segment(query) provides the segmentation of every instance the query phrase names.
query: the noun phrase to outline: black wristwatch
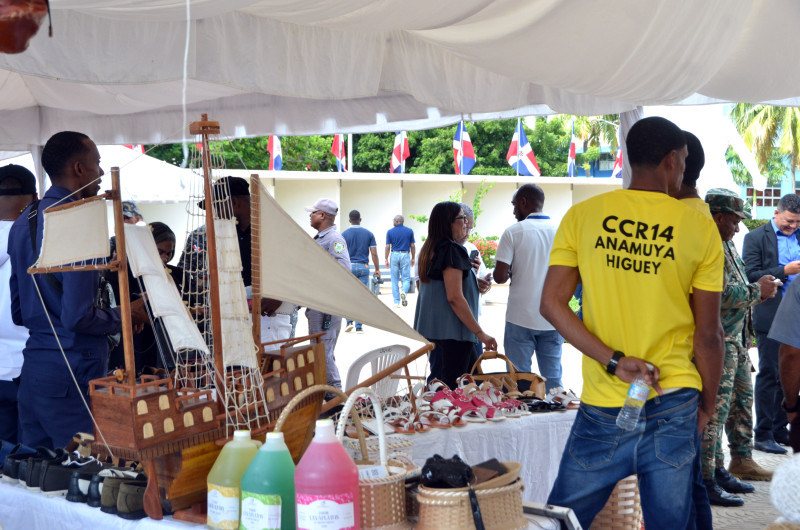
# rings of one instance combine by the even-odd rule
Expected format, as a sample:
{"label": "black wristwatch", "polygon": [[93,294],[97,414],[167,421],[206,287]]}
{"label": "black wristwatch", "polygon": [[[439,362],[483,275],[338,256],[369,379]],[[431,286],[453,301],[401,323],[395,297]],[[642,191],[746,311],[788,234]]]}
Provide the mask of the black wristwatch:
{"label": "black wristwatch", "polygon": [[800,409],[800,396],[797,397],[795,405],[791,408],[787,407],[785,398],[781,401],[781,406],[784,411],[788,413],[797,413]]}
{"label": "black wristwatch", "polygon": [[626,355],[620,351],[614,351],[611,358],[606,367],[607,373],[614,376],[620,359]]}

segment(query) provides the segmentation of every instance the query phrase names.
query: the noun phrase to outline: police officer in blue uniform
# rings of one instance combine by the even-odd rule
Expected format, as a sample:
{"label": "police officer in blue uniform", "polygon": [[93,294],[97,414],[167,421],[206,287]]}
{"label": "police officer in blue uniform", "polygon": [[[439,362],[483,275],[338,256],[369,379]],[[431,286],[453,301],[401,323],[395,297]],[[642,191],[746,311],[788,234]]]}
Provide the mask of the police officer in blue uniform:
{"label": "police officer in blue uniform", "polygon": [[[92,421],[82,398],[88,403],[88,381],[106,375],[109,347],[107,335],[121,332],[120,308],[97,308],[95,303],[100,275],[96,270],[32,276],[26,271],[36,260],[41,244],[43,228],[43,211],[56,203],[63,204],[96,195],[100,188],[100,156],[95,143],[84,134],[67,131],[55,134],[47,142],[42,153],[42,164],[52,183],[41,201],[35,202],[26,208],[11,228],[8,245],[12,268],[10,283],[13,322],[28,328],[29,334],[23,353],[23,361],[18,396],[22,443],[31,446],[64,447],[78,431],[92,432]],[[142,322],[141,303],[133,313],[134,324]]]}
{"label": "police officer in blue uniform", "polygon": [[[338,205],[334,200],[322,198],[316,201],[314,205],[304,208],[310,213],[310,225],[319,232],[313,239],[350,272],[351,266],[349,254],[345,240],[338,231],[335,224],[335,218],[338,212]],[[341,327],[342,317],[328,314],[308,308],[306,312],[310,334],[325,332],[321,340],[325,348],[327,371],[327,384],[341,389],[341,378],[335,362],[334,350]]]}

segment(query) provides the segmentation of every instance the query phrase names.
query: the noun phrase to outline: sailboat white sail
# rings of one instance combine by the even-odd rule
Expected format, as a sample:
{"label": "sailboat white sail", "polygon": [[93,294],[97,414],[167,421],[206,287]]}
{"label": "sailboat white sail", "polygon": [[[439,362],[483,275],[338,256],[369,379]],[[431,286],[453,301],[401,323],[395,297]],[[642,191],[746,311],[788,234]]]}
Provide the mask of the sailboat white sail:
{"label": "sailboat white sail", "polygon": [[[261,231],[260,259],[262,284],[261,295],[316,309],[323,312],[347,317],[374,327],[425,343],[425,339],[383,303],[348,270],[343,267],[313,240],[278,204],[262,184],[258,181]],[[284,252],[275,252],[275,249],[288,249]]]}
{"label": "sailboat white sail", "polygon": [[[91,200],[78,204],[67,203],[71,208],[51,208],[44,212],[42,248],[37,263],[37,267],[44,268],[80,263],[95,259],[103,259],[109,256],[110,250],[106,204],[104,200]],[[80,237],[75,237],[76,227],[80,227]]]}

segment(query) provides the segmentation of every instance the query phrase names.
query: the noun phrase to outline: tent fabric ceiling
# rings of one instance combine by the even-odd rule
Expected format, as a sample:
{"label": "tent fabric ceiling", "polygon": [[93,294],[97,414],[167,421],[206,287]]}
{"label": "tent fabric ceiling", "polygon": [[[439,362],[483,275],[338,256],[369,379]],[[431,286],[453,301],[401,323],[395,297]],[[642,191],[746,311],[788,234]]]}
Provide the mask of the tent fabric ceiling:
{"label": "tent fabric ceiling", "polygon": [[87,132],[99,143],[149,143],[179,141],[186,133],[182,109],[184,54],[187,26],[189,30],[186,101],[189,121],[205,112],[221,122],[225,136],[276,134],[320,134],[428,128],[468,120],[559,112],[587,115],[622,112],[643,105],[729,101],[796,103],[800,100],[800,34],[794,27],[800,18],[800,4],[793,0],[571,0],[407,0],[401,3],[386,0],[192,0],[188,25],[186,3],[179,0],[51,0],[54,37],[41,30],[25,53],[0,57],[0,149],[21,150],[42,143],[53,133],[67,128]]}

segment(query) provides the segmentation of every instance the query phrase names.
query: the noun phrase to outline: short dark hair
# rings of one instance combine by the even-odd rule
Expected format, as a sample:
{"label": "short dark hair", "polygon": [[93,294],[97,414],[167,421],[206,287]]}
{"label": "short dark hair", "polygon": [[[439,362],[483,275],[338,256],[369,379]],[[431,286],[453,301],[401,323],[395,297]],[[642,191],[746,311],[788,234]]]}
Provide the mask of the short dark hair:
{"label": "short dark hair", "polygon": [[782,212],[784,211],[788,211],[795,214],[800,214],[800,196],[793,193],[782,196],[780,200],[777,207],[778,211]]}
{"label": "short dark hair", "polygon": [[359,211],[354,209],[349,212],[349,220],[353,221],[362,219],[361,218],[360,213]]}
{"label": "short dark hair", "polygon": [[86,135],[80,132],[68,131],[63,131],[52,135],[45,145],[42,152],[42,165],[47,174],[50,176],[51,181],[60,179],[63,175],[69,163],[74,157],[89,154],[90,148],[85,141],[91,139]]}
{"label": "short dark hair", "polygon": [[657,167],[671,151],[679,149],[686,145],[686,137],[681,129],[667,119],[660,117],[649,117],[638,121],[632,126],[627,135],[626,142],[628,157],[631,166],[638,166]]}
{"label": "short dark hair", "polygon": [[544,204],[545,196],[543,190],[538,185],[531,183],[527,183],[518,188],[514,196],[516,198],[524,198],[533,205],[537,205],[541,208]]}
{"label": "short dark hair", "polygon": [[685,161],[685,169],[683,179],[683,184],[690,187],[695,188],[700,172],[704,166],[705,161],[704,150],[700,141],[693,133],[684,130],[683,132],[686,138],[686,142],[688,151],[688,155]]}

